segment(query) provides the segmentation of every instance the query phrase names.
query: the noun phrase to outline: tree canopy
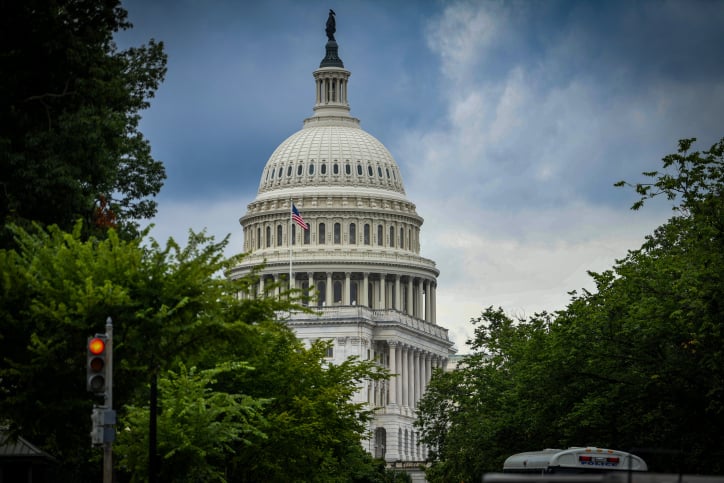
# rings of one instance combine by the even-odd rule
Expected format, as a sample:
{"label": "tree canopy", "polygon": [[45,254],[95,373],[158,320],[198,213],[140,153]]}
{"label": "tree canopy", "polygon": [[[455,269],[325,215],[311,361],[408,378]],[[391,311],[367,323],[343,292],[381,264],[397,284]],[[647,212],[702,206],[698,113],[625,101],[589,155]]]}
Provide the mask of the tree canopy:
{"label": "tree canopy", "polygon": [[674,215],[650,235],[639,249],[631,250],[609,270],[599,273],[590,272],[597,289],[573,294],[568,307],[554,314],[542,313],[518,320],[490,306],[474,321],[475,331],[470,344],[472,354],[459,371],[436,374],[420,407],[418,423],[424,442],[433,446],[429,481],[475,480],[487,471],[501,471],[504,459],[514,453],[546,448],[589,445],[627,450],[637,449],[652,470],[666,472],[721,473],[724,447],[720,434],[724,425],[724,226],[724,138],[704,152],[692,151],[693,139],[680,140],[678,152],[664,158],[662,170],[643,173],[650,181],[631,184],[620,181],[616,186],[631,186],[640,196],[631,209],[639,209],[650,199],[662,195],[673,202]]}
{"label": "tree canopy", "polygon": [[147,475],[148,451],[149,387],[152,373],[158,374],[159,399],[158,442],[162,481],[374,481],[386,472],[361,449],[370,412],[350,399],[361,380],[387,377],[385,371],[372,361],[348,360],[336,366],[325,361],[325,342],[304,346],[276,314],[304,309],[296,304],[293,292],[280,298],[239,297],[253,284],[255,275],[232,281],[220,275],[240,260],[222,255],[227,241],[217,242],[203,234],[191,233],[185,248],[171,240],[163,246],[151,240],[123,240],[111,229],[105,238],[82,238],[80,223],[70,234],[56,227],[25,229],[15,227],[17,250],[0,250],[0,405],[1,423],[54,456],[60,462],[55,481],[96,481],[101,467],[97,460],[100,452],[90,447],[91,409],[95,398],[85,390],[85,338],[103,330],[107,316],[113,318],[114,374],[114,404],[119,416],[116,470],[122,480],[143,481]]}
{"label": "tree canopy", "polygon": [[4,228],[10,222],[27,226],[32,222],[56,224],[69,232],[78,218],[84,219],[86,231],[104,230],[111,226],[135,233],[140,219],[153,217],[157,209],[152,197],[158,194],[166,174],[162,164],[151,156],[150,145],[138,129],[141,111],[147,108],[166,72],[166,59],[162,44],[152,40],[146,45],[119,52],[113,41],[114,32],[132,27],[118,0],[29,0],[20,2],[1,2],[0,7],[0,110],[0,234],[0,247],[10,246],[13,236]]}

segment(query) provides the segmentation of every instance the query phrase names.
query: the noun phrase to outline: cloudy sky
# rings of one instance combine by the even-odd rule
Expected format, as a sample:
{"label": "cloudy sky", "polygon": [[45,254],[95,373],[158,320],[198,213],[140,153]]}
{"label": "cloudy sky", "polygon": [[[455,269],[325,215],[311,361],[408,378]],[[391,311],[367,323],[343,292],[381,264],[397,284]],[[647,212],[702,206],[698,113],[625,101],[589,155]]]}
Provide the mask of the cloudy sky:
{"label": "cloudy sky", "polygon": [[336,11],[339,54],[351,74],[349,90],[351,114],[390,150],[400,167],[408,196],[425,220],[421,233],[422,254],[438,264],[438,323],[448,328],[460,352],[466,352],[465,340],[473,333],[470,320],[488,306],[500,306],[515,316],[566,307],[570,290],[593,287],[586,270],[604,271],[670,216],[670,204],[654,203],[635,213],[629,210],[635,194],[612,186],[617,180],[639,181],[641,172],[659,168],[661,157],[675,151],[678,139],[696,136],[698,149],[705,149],[724,136],[724,1],[376,1],[330,1],[130,0],[123,2],[134,28],[116,36],[120,48],[142,44],[152,37],[166,43],[168,74],[140,125],[152,145],[154,156],[165,163],[168,178],[160,196],[153,237],[184,240],[189,229],[205,229],[219,239],[231,233],[230,254],[241,251],[243,239],[238,220],[256,195],[262,169],[277,145],[300,128],[314,105],[313,73],[324,55],[324,27],[329,7]]}

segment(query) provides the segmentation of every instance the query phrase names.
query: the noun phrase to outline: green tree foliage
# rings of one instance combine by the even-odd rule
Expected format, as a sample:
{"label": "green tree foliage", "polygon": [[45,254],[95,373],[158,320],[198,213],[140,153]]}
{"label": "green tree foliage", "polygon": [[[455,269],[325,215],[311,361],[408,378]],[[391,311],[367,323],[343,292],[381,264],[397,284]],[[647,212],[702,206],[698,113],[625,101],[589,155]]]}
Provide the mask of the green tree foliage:
{"label": "green tree foliage", "polygon": [[152,372],[159,375],[158,439],[163,481],[182,481],[181,475],[200,481],[384,481],[384,469],[361,450],[370,412],[350,400],[360,380],[387,377],[372,361],[350,360],[334,366],[325,362],[326,345],[321,342],[305,347],[276,315],[298,309],[293,293],[281,298],[238,298],[254,284],[256,275],[233,281],[221,275],[240,260],[236,257],[227,260],[222,253],[228,240],[217,243],[203,234],[191,233],[185,248],[171,240],[163,247],[154,241],[123,240],[111,229],[103,239],[82,237],[79,223],[71,234],[54,226],[30,230],[14,227],[17,250],[0,250],[0,415],[12,434],[22,435],[57,458],[60,463],[54,481],[98,481],[100,450],[90,448],[90,414],[94,399],[85,389],[86,338],[104,330],[106,318],[112,316],[114,337],[114,403],[121,425],[117,470],[123,479],[144,480],[146,473],[149,385]]}
{"label": "green tree foliage", "polygon": [[[589,272],[597,286],[594,291],[573,292],[568,308],[554,314],[536,314],[526,319],[513,319],[497,309],[488,308],[473,322],[476,326],[466,367],[451,374],[437,373],[421,405],[417,422],[425,442],[433,446],[430,481],[476,480],[485,471],[501,471],[504,459],[513,453],[550,447],[590,445],[628,450],[636,447],[654,471],[721,473],[724,444],[720,436],[724,423],[724,212],[722,188],[724,184],[724,139],[703,152],[691,151],[694,139],[680,140],[678,152],[663,158],[663,170],[644,173],[653,182],[619,186],[632,186],[641,197],[631,208],[639,209],[650,199],[661,195],[674,202],[674,216],[648,236],[642,246],[602,273]],[[676,457],[655,450],[680,451]]]}
{"label": "green tree foliage", "polygon": [[136,220],[153,217],[157,204],[150,198],[158,193],[166,176],[162,164],[152,158],[149,144],[138,130],[141,111],[146,108],[167,71],[163,44],[151,41],[145,46],[118,51],[113,41],[114,32],[132,27],[118,0],[26,0],[0,3],[0,144],[0,247],[9,247],[13,237],[4,227],[10,222],[27,226],[30,221],[58,225],[69,232],[78,218],[84,218],[86,230],[104,230],[113,225],[136,234]]}

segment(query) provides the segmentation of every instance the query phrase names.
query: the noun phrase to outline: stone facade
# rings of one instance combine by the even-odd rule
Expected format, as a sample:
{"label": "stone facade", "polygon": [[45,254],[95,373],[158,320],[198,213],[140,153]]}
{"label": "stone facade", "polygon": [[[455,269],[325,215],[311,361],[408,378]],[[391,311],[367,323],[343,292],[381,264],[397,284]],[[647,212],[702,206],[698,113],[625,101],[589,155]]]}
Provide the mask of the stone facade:
{"label": "stone facade", "polygon": [[[338,58],[334,66],[321,67],[314,72],[314,115],[304,121],[304,127],[281,143],[265,164],[257,195],[240,221],[244,232],[244,251],[249,254],[229,275],[238,278],[264,262],[255,294],[268,294],[268,287],[288,283],[311,297],[315,313],[286,313],[286,320],[300,339],[309,342],[320,339],[333,341],[328,360],[338,363],[351,356],[375,360],[395,375],[385,383],[368,382],[360,387],[355,398],[376,408],[366,447],[370,453],[400,467],[415,466],[411,463],[424,461],[427,452],[413,426],[416,408],[434,369],[445,369],[453,350],[446,329],[436,324],[437,269],[433,261],[420,256],[420,229],[424,221],[406,197],[400,170],[390,152],[375,138],[361,129],[358,119],[351,117],[347,94],[350,75]],[[310,228],[306,230],[291,220],[292,202]],[[337,52],[337,43],[327,42],[327,57]]]}

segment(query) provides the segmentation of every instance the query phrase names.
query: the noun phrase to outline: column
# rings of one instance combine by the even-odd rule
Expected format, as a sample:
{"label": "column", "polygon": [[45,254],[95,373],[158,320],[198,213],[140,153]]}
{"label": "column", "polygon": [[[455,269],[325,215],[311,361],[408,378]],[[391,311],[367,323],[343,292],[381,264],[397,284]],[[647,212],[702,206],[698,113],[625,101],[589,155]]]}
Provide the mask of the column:
{"label": "column", "polygon": [[360,303],[359,301],[358,305],[367,306],[369,298],[368,299],[369,272],[363,272],[363,279]]}
{"label": "column", "polygon": [[421,386],[420,382],[421,378],[420,369],[421,369],[420,358],[420,350],[415,350],[413,354],[414,380],[414,407],[416,408],[418,404],[420,398]]}
{"label": "column", "polygon": [[344,284],[342,301],[343,305],[350,305],[350,292],[351,288],[350,284],[351,278],[351,273],[349,272],[345,272],[345,279]]}
{"label": "column", "polygon": [[308,294],[307,294],[310,299],[309,301],[309,305],[314,305],[314,301],[310,300],[315,292],[314,281],[314,273],[312,272],[307,272],[308,282]]}
{"label": "column", "polygon": [[425,319],[427,322],[431,322],[431,284],[429,280],[424,281],[425,287]]}
{"label": "column", "polygon": [[408,346],[403,346],[401,352],[401,371],[402,375],[401,396],[402,405],[407,406],[409,405],[409,399],[408,397],[409,393],[408,389],[409,381]]}
{"label": "column", "polygon": [[401,276],[398,274],[396,275],[395,276],[395,293],[394,308],[401,311],[401,302],[400,285],[401,287],[400,280]]}
{"label": "column", "polygon": [[380,301],[380,309],[384,309],[388,308],[386,302],[386,287],[385,280],[386,274],[381,273],[380,276],[380,289],[379,293]]}
{"label": "column", "polygon": [[432,298],[431,299],[432,303],[431,314],[431,318],[430,322],[434,324],[436,324],[436,281],[435,283],[431,284],[431,294]]}
{"label": "column", "polygon": [[332,306],[333,304],[333,295],[332,276],[332,272],[326,272],[326,296],[325,300],[327,306]]}
{"label": "column", "polygon": [[431,354],[427,353],[425,355],[425,374],[423,390],[423,396],[426,391],[428,385],[431,378],[431,369],[432,371],[431,364]]}
{"label": "column", "polygon": [[397,380],[399,376],[395,374],[397,374],[397,362],[396,358],[397,356],[397,352],[398,342],[394,341],[388,341],[389,349],[389,368],[391,376],[389,380],[390,382],[390,390],[389,401],[390,405],[396,405],[398,400],[396,392],[397,390]]}
{"label": "column", "polygon": [[407,290],[407,312],[409,316],[414,316],[414,301],[413,294],[414,286],[412,277],[408,277]]}
{"label": "column", "polygon": [[261,298],[262,297],[264,296],[265,288],[265,282],[264,275],[261,275],[259,279],[259,290],[258,294]]}
{"label": "column", "polygon": [[409,376],[408,379],[408,383],[406,389],[408,393],[408,407],[413,408],[415,404],[414,393],[414,362],[413,358],[414,356],[412,348],[409,348],[407,355],[407,364]]}

